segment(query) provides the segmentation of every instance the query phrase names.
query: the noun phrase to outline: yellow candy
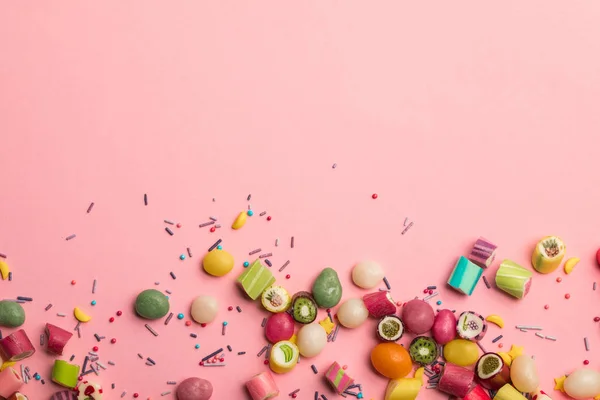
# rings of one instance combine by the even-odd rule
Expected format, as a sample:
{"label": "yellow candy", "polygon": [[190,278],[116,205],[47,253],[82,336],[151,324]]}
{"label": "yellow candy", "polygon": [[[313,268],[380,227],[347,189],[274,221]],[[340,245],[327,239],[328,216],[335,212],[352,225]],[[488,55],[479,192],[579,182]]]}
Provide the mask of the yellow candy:
{"label": "yellow candy", "polygon": [[288,340],[294,344],[298,344],[296,343],[297,341],[297,335],[295,334]]}
{"label": "yellow candy", "polygon": [[325,319],[319,322],[319,323],[324,329],[328,336],[331,332],[332,332],[335,327],[335,325],[328,316]]}
{"label": "yellow candy", "polygon": [[218,277],[224,276],[232,270],[234,265],[234,259],[232,255],[227,252],[223,250],[216,249],[211,251],[204,257],[203,262],[203,267],[206,272],[211,275]]}
{"label": "yellow candy", "polygon": [[245,212],[241,212],[234,221],[232,225],[232,229],[236,230],[241,228],[245,225],[247,218],[247,213]]}
{"label": "yellow candy", "polygon": [[580,259],[576,257],[572,257],[567,260],[564,265],[564,271],[566,274],[570,274],[573,270],[580,260]]}
{"label": "yellow candy", "polygon": [[563,241],[559,238],[555,236],[546,236],[538,242],[532,254],[532,264],[535,270],[544,274],[550,273],[557,269],[565,255],[566,247]]}
{"label": "yellow candy", "polygon": [[402,378],[394,380],[390,380],[386,390],[384,400],[415,400],[417,397],[422,386],[422,377],[424,373],[424,368],[419,368],[415,373],[414,378]]}
{"label": "yellow candy", "polygon": [[564,381],[565,381],[567,377],[564,375],[563,376],[556,378],[554,378],[555,386],[554,385],[554,390],[560,391],[564,393]]}
{"label": "yellow candy", "polygon": [[73,312],[76,319],[80,322],[84,323],[88,322],[93,318],[87,314],[82,310],[78,307],[75,307]]}
{"label": "yellow candy", "polygon": [[16,364],[16,361],[7,361],[0,364],[0,372],[7,368],[12,366]]}
{"label": "yellow candy", "polygon": [[479,350],[477,345],[473,342],[462,339],[455,339],[445,345],[443,351],[444,358],[450,363],[461,366],[470,366],[476,363],[479,358]]}
{"label": "yellow candy", "polygon": [[498,315],[488,315],[490,316],[486,317],[486,321],[490,322],[496,325],[501,328],[505,327],[504,326],[504,323],[503,318]]}
{"label": "yellow candy", "polygon": [[0,261],[0,275],[3,280],[9,279],[8,278],[10,270],[8,265],[6,262],[2,261]]}
{"label": "yellow candy", "polygon": [[511,358],[513,360],[517,357],[523,354],[524,350],[524,347],[522,346],[518,346],[513,344],[511,347],[511,349],[508,353],[508,354]]}
{"label": "yellow candy", "polygon": [[504,363],[505,364],[510,367],[512,363],[512,359],[508,353],[504,352],[498,352],[497,354],[501,357]]}

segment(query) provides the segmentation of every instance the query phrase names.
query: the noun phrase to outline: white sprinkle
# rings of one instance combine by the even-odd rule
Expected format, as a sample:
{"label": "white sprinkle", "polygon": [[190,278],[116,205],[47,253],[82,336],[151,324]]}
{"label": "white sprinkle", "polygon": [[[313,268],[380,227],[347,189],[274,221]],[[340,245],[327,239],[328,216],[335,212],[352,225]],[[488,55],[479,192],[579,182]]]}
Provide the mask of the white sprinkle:
{"label": "white sprinkle", "polygon": [[541,338],[544,339],[545,337],[544,335],[538,332],[535,333],[536,336]]}
{"label": "white sprinkle", "polygon": [[546,336],[545,339],[553,341],[556,341],[557,339],[556,337],[550,336]]}
{"label": "white sprinkle", "polygon": [[543,328],[539,326],[521,325],[516,325],[517,330],[518,329],[535,330],[543,330]]}

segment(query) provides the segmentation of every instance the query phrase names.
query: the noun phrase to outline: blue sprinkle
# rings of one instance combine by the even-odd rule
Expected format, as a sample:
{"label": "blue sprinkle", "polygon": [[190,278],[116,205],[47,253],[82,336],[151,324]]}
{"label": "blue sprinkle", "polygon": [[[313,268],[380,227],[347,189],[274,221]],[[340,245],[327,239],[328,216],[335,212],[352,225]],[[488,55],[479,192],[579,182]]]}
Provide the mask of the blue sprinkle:
{"label": "blue sprinkle", "polygon": [[34,377],[35,379],[39,381],[40,379],[41,381],[41,376],[38,374],[37,373]]}
{"label": "blue sprinkle", "polygon": [[94,306],[97,304],[96,300],[92,300],[94,301],[91,301],[91,305]]}
{"label": "blue sprinkle", "polygon": [[165,297],[168,301],[170,297],[169,296],[165,296]]}
{"label": "blue sprinkle", "polygon": [[179,256],[180,260],[185,260],[185,258],[186,258],[184,254],[182,254]]}
{"label": "blue sprinkle", "polygon": [[243,264],[243,265],[245,268],[249,266],[249,262],[247,261],[246,260]]}
{"label": "blue sprinkle", "polygon": [[198,345],[197,343],[195,346],[195,349],[199,349],[200,347],[199,343]]}
{"label": "blue sprinkle", "polygon": [[178,319],[181,320],[184,318],[184,314],[183,313],[179,313],[177,316]]}
{"label": "blue sprinkle", "polygon": [[357,395],[357,399],[362,399],[363,397],[362,391],[361,393],[360,391]]}
{"label": "blue sprinkle", "polygon": [[224,321],[223,324],[223,326],[227,326],[228,325],[227,321]]}
{"label": "blue sprinkle", "polygon": [[252,210],[248,210],[247,213],[248,216],[253,216],[253,214],[254,214]]}
{"label": "blue sprinkle", "polygon": [[218,245],[217,248],[218,250],[222,250],[222,246],[220,245]]}
{"label": "blue sprinkle", "polygon": [[442,303],[441,299],[440,301],[439,299],[436,303],[437,305],[441,305]]}

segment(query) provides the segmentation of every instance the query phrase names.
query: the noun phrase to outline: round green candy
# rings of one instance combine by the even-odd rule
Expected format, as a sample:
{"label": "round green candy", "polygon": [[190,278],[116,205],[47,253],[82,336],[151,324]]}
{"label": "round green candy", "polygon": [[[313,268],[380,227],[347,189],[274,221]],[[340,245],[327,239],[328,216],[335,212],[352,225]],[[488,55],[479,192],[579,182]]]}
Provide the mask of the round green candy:
{"label": "round green candy", "polygon": [[0,301],[0,326],[10,327],[12,328],[21,326],[25,321],[25,312],[23,308],[19,303],[11,301]]}
{"label": "round green candy", "polygon": [[142,292],[137,296],[135,304],[135,310],[140,317],[151,320],[162,318],[169,312],[170,306],[167,297],[160,291],[153,289],[149,289]]}

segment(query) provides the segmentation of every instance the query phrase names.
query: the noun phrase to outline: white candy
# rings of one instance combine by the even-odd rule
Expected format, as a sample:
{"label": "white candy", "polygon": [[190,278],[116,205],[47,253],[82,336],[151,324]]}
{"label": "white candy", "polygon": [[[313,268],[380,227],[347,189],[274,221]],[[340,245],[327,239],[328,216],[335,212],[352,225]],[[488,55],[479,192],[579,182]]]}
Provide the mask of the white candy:
{"label": "white candy", "polygon": [[526,355],[520,355],[513,360],[510,369],[510,376],[514,387],[521,392],[532,392],[538,388],[539,384],[539,379],[535,362],[532,358]]}
{"label": "white candy", "polygon": [[384,274],[383,269],[377,262],[371,261],[362,261],[355,265],[352,271],[352,278],[354,283],[358,286],[365,289],[371,289],[379,285],[384,278]]}
{"label": "white candy", "polygon": [[342,304],[338,310],[337,315],[339,321],[344,327],[349,328],[355,328],[361,325],[367,320],[369,314],[367,308],[366,308],[362,299],[349,299]]}
{"label": "white candy", "polygon": [[215,297],[209,296],[198,296],[193,302],[191,306],[191,315],[194,320],[198,323],[210,323],[216,318],[218,310],[218,303]]}
{"label": "white candy", "polygon": [[327,335],[323,327],[317,323],[314,323],[305,325],[298,331],[296,343],[300,353],[304,357],[315,357],[323,350],[327,343]]}
{"label": "white candy", "polygon": [[594,370],[582,368],[575,371],[566,378],[564,382],[564,390],[569,396],[575,399],[585,399],[592,398],[600,394],[600,373]]}

